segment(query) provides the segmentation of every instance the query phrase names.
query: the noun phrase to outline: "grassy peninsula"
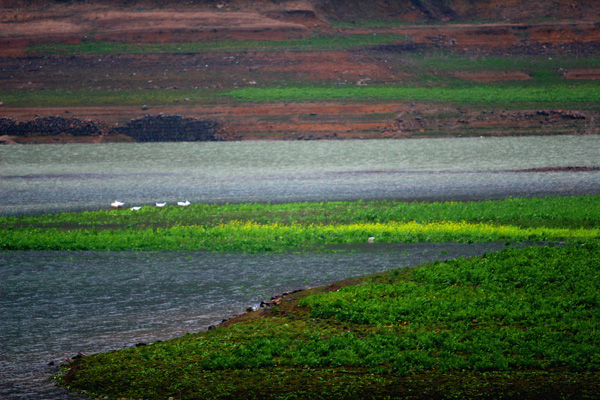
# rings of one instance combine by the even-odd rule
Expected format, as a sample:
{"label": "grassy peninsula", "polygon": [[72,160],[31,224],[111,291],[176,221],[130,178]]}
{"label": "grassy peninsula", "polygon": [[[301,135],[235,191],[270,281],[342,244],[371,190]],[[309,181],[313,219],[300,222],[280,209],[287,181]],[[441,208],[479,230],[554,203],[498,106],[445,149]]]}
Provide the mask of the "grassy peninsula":
{"label": "grassy peninsula", "polygon": [[422,399],[476,398],[567,399],[595,398],[598,392],[600,361],[597,350],[600,343],[597,315],[600,284],[600,247],[596,243],[583,246],[553,247],[533,247],[490,254],[474,259],[463,259],[371,276],[307,291],[285,298],[271,308],[248,314],[231,324],[197,334],[189,334],[178,339],[84,358],[71,363],[58,379],[60,384],[90,395],[114,398],[177,399],[376,399],[399,398]]}
{"label": "grassy peninsula", "polygon": [[554,241],[554,245],[512,248],[470,259],[460,259],[367,276],[287,295],[256,312],[250,312],[210,330],[167,341],[119,351],[88,356],[66,364],[57,379],[58,384],[95,397],[161,399],[284,399],[477,398],[570,399],[595,398],[600,387],[600,337],[597,311],[600,300],[600,196],[581,196],[499,200],[478,202],[408,203],[387,201],[317,203],[194,205],[187,207],[145,207],[136,212],[124,209],[0,219],[0,244],[2,249],[141,250],[283,251],[343,250],[374,237],[376,242],[457,241]]}
{"label": "grassy peninsula", "polygon": [[600,201],[597,196],[514,199],[476,202],[410,203],[389,201],[267,204],[192,205],[188,207],[168,206],[164,208],[145,206],[135,212],[127,208],[40,216],[12,217],[0,217],[0,250],[182,250],[243,251],[247,252],[322,249],[332,246],[366,243],[370,237],[379,243],[460,241],[467,242],[511,241],[577,241],[599,237]]}

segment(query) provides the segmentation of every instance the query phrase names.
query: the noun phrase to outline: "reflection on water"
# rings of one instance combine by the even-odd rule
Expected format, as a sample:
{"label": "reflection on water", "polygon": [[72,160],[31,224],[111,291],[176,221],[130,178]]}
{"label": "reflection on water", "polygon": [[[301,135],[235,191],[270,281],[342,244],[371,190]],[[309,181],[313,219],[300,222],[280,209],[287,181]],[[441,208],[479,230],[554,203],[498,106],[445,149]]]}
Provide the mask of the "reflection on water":
{"label": "reflection on water", "polygon": [[516,173],[507,171],[549,167],[581,166],[600,167],[600,142],[597,136],[537,137],[346,141],[259,142],[96,144],[6,146],[0,147],[0,199],[0,215],[107,208],[115,198],[130,205],[153,204],[157,201],[174,202],[187,199],[193,202],[262,202],[347,200],[370,199],[429,200],[502,198],[512,196],[600,194],[600,171],[576,172],[538,172]]}
{"label": "reflection on water", "polygon": [[434,260],[474,255],[505,248],[505,244],[425,244],[373,245],[362,252],[329,254],[214,254],[199,252],[0,252],[0,330],[2,337],[0,346],[0,399],[70,399],[69,394],[55,387],[47,379],[55,370],[47,364],[78,353],[91,353],[119,349],[140,343],[166,339],[201,330],[276,294],[309,286],[316,286],[355,276],[419,264]]}

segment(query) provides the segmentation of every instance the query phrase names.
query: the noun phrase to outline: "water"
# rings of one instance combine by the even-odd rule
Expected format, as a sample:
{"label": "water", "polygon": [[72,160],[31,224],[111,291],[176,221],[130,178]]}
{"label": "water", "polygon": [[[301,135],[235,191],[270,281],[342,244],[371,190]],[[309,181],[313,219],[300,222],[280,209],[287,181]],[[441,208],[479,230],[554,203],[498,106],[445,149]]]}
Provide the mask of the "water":
{"label": "water", "polygon": [[505,244],[424,244],[372,245],[364,252],[335,254],[213,254],[198,252],[0,252],[0,333],[0,399],[71,399],[75,397],[56,387],[48,379],[57,369],[48,363],[58,364],[63,357],[120,349],[140,343],[167,339],[202,330],[277,294],[292,290],[321,285],[350,277],[415,265],[434,260],[474,255],[505,248]]}
{"label": "water", "polygon": [[6,146],[0,147],[0,215],[12,215],[107,208],[114,199],[130,205],[143,205],[166,201],[172,204],[179,200],[213,203],[232,202],[267,202],[388,199],[409,200],[470,200],[523,196],[600,194],[600,172],[506,172],[546,167],[583,166],[600,167],[600,142],[597,136],[537,137],[346,141],[193,143],[89,144]]}
{"label": "water", "polygon": [[[600,194],[600,172],[513,172],[535,168],[575,166],[600,167],[600,145],[597,136],[566,136],[558,137],[481,138],[385,141],[186,143],[0,146],[0,216],[108,208],[113,200],[125,201],[128,206],[185,200],[208,203],[258,201],[315,201],[373,199],[472,200],[520,196]],[[277,293],[394,268],[412,266],[431,260],[473,255],[505,247],[501,244],[422,244],[383,246],[375,244],[367,252],[329,255],[325,254],[245,255],[238,254],[115,252],[0,252],[0,399],[70,399],[74,398],[47,380],[61,357],[112,350],[201,330]]]}

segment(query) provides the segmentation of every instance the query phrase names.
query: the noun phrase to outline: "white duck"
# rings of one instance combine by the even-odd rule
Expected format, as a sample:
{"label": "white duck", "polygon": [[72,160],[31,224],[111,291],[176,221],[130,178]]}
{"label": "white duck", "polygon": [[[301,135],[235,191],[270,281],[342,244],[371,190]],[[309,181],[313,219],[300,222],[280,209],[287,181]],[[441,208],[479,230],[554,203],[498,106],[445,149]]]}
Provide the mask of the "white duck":
{"label": "white duck", "polygon": [[114,208],[119,208],[123,206],[124,204],[125,203],[116,200],[112,202],[111,205]]}
{"label": "white duck", "polygon": [[130,210],[133,211],[137,211],[141,209],[141,207],[139,206],[133,206],[135,207],[131,207]]}
{"label": "white duck", "polygon": [[166,202],[162,203],[158,203],[157,201],[156,206],[157,207],[163,207],[167,204]]}
{"label": "white duck", "polygon": [[189,206],[191,203],[190,202],[186,200],[185,202],[181,201],[180,200],[177,204],[180,206]]}

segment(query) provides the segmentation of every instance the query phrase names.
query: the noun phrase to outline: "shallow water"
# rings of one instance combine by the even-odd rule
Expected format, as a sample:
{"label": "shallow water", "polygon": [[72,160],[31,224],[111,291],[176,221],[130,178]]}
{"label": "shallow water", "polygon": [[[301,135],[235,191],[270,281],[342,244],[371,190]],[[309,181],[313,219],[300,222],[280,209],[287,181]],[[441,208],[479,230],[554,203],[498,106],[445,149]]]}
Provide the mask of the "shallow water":
{"label": "shallow water", "polygon": [[163,143],[93,144],[0,146],[0,215],[10,215],[107,208],[113,200],[124,201],[127,206],[151,204],[166,201],[172,203],[186,199],[192,202],[268,202],[388,199],[409,200],[471,200],[526,196],[592,194],[600,194],[600,171],[578,172],[508,172],[533,168],[575,166],[600,167],[600,141],[598,136],[555,136],[551,137],[529,137],[346,141]]}
{"label": "shallow water", "polygon": [[47,378],[57,370],[48,363],[58,364],[63,357],[71,357],[80,352],[86,354],[130,347],[138,343],[167,339],[202,330],[277,294],[292,290],[321,285],[351,277],[460,256],[469,256],[506,248],[502,243],[477,244],[428,244],[369,245],[362,252],[329,254],[214,254],[199,252],[0,252],[0,330],[2,337],[0,344],[0,399],[73,399],[65,390],[55,387]]}

